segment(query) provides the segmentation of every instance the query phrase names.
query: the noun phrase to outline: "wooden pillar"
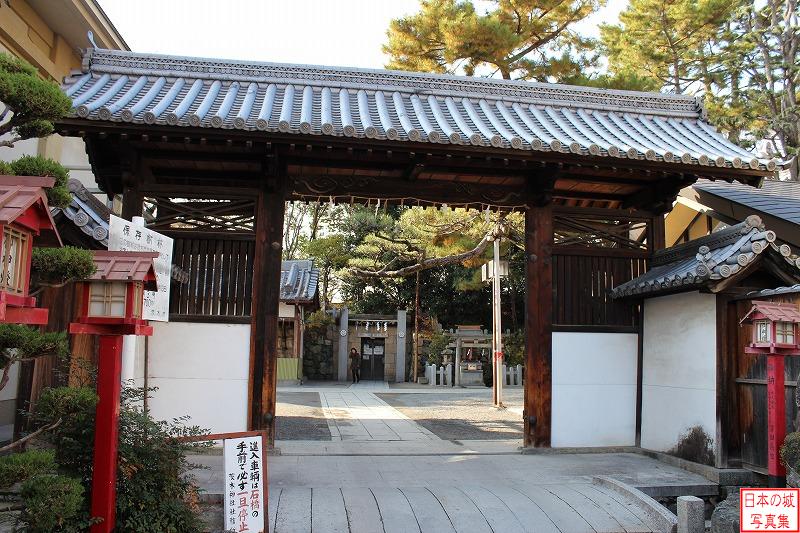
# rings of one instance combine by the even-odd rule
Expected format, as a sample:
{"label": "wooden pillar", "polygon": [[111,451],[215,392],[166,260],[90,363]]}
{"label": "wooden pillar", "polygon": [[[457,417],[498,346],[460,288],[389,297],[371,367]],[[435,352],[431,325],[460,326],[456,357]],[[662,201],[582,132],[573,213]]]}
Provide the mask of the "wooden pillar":
{"label": "wooden pillar", "polygon": [[256,210],[256,235],[252,284],[251,331],[249,388],[248,405],[249,409],[248,430],[265,430],[269,444],[274,445],[274,432],[277,374],[277,343],[282,245],[285,196],[285,184],[271,178],[259,193]]}
{"label": "wooden pillar", "polygon": [[526,372],[524,386],[524,447],[550,447],[551,441],[552,322],[553,291],[552,278],[553,214],[552,205],[548,200],[544,205],[537,205],[537,201],[529,204],[525,212],[526,293],[525,322],[526,345],[525,362]]}
{"label": "wooden pillar", "polygon": [[121,217],[130,221],[135,216],[142,216],[143,212],[143,195],[136,188],[126,187],[123,192]]}

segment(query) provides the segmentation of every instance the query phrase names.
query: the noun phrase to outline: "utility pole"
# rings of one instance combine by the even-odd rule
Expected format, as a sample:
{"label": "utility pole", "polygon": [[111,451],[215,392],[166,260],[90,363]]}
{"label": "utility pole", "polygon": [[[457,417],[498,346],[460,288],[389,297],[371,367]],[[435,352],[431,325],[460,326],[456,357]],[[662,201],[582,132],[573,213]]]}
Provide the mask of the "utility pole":
{"label": "utility pole", "polygon": [[503,363],[502,340],[501,299],[500,282],[501,273],[500,260],[500,241],[499,237],[495,237],[493,244],[493,270],[492,283],[493,327],[493,340],[494,390],[493,394],[495,407],[503,407],[503,402],[502,395],[504,378],[502,369]]}

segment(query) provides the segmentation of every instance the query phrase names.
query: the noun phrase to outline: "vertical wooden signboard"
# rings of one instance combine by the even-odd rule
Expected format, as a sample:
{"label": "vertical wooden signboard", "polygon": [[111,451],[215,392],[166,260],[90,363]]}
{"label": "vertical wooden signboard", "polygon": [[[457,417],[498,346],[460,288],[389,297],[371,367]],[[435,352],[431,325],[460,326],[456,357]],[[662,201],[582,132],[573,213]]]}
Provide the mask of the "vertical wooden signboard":
{"label": "vertical wooden signboard", "polygon": [[261,435],[224,439],[224,463],[225,481],[224,504],[224,522],[226,531],[261,533],[266,533],[266,501],[267,495],[265,490],[266,470],[266,441],[262,433]]}

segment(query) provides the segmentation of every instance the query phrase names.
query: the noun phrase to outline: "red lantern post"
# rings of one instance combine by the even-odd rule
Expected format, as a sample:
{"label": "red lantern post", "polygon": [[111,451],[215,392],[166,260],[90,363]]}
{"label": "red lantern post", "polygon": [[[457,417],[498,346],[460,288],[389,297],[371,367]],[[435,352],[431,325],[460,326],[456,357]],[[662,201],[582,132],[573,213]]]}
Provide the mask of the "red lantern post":
{"label": "red lantern post", "polygon": [[29,295],[33,240],[37,240],[37,244],[61,246],[61,242],[49,211],[45,189],[53,186],[55,179],[44,177],[16,176],[0,176],[0,246],[2,261],[0,268],[0,322],[7,323],[37,325],[48,324],[48,310],[44,308],[36,308],[36,298]]}
{"label": "red lantern post", "polygon": [[784,357],[800,355],[800,344],[798,340],[798,323],[800,323],[800,311],[796,305],[788,303],[754,302],[753,306],[740,323],[752,323],[752,341],[745,349],[746,353],[755,355],[762,354],[767,357],[768,433],[768,467],[769,485],[773,487],[785,487],[785,469],[780,460],[779,452],[786,435],[785,396]]}
{"label": "red lantern post", "polygon": [[91,533],[109,533],[114,529],[116,509],[116,483],[121,385],[121,356],[123,335],[152,335],[152,326],[142,319],[143,297],[144,290],[155,290],[155,273],[152,260],[159,255],[155,252],[128,252],[94,251],[96,273],[88,280],[82,282],[82,301],[76,322],[70,323],[70,334],[92,334],[100,336],[97,388],[99,399],[96,412],[92,489],[91,516],[103,520],[91,527]]}

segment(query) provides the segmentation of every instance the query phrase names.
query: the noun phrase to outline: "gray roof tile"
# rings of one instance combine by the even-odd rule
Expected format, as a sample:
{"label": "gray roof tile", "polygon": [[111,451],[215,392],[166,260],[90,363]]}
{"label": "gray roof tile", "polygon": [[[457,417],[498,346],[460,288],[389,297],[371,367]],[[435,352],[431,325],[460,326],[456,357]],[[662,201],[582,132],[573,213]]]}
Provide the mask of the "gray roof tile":
{"label": "gray roof tile", "polygon": [[775,232],[766,229],[758,216],[752,214],[745,221],[683,244],[655,252],[651,268],[644,274],[612,289],[611,293],[614,298],[646,294],[653,295],[663,292],[670,292],[682,288],[698,288],[706,286],[710,283],[734,276],[741,272],[762,254],[767,253],[777,255],[792,270],[800,277],[800,257],[793,254],[791,248],[786,244],[777,244]]}
{"label": "gray roof tile", "polygon": [[393,71],[220,60],[145,54],[114,50],[89,49],[84,56],[84,69],[65,79],[64,92],[73,99],[73,115],[94,120],[215,128],[272,131],[302,135],[322,135],[481,146],[725,167],[773,171],[780,162],[762,159],[730,142],[706,123],[703,110],[695,98],[682,95],[611,90],[540,83]]}
{"label": "gray roof tile", "polygon": [[789,182],[773,180],[763,180],[761,189],[736,182],[731,183],[705,180],[700,180],[692,186],[697,190],[719,197],[785,220],[800,225],[800,182]]}

